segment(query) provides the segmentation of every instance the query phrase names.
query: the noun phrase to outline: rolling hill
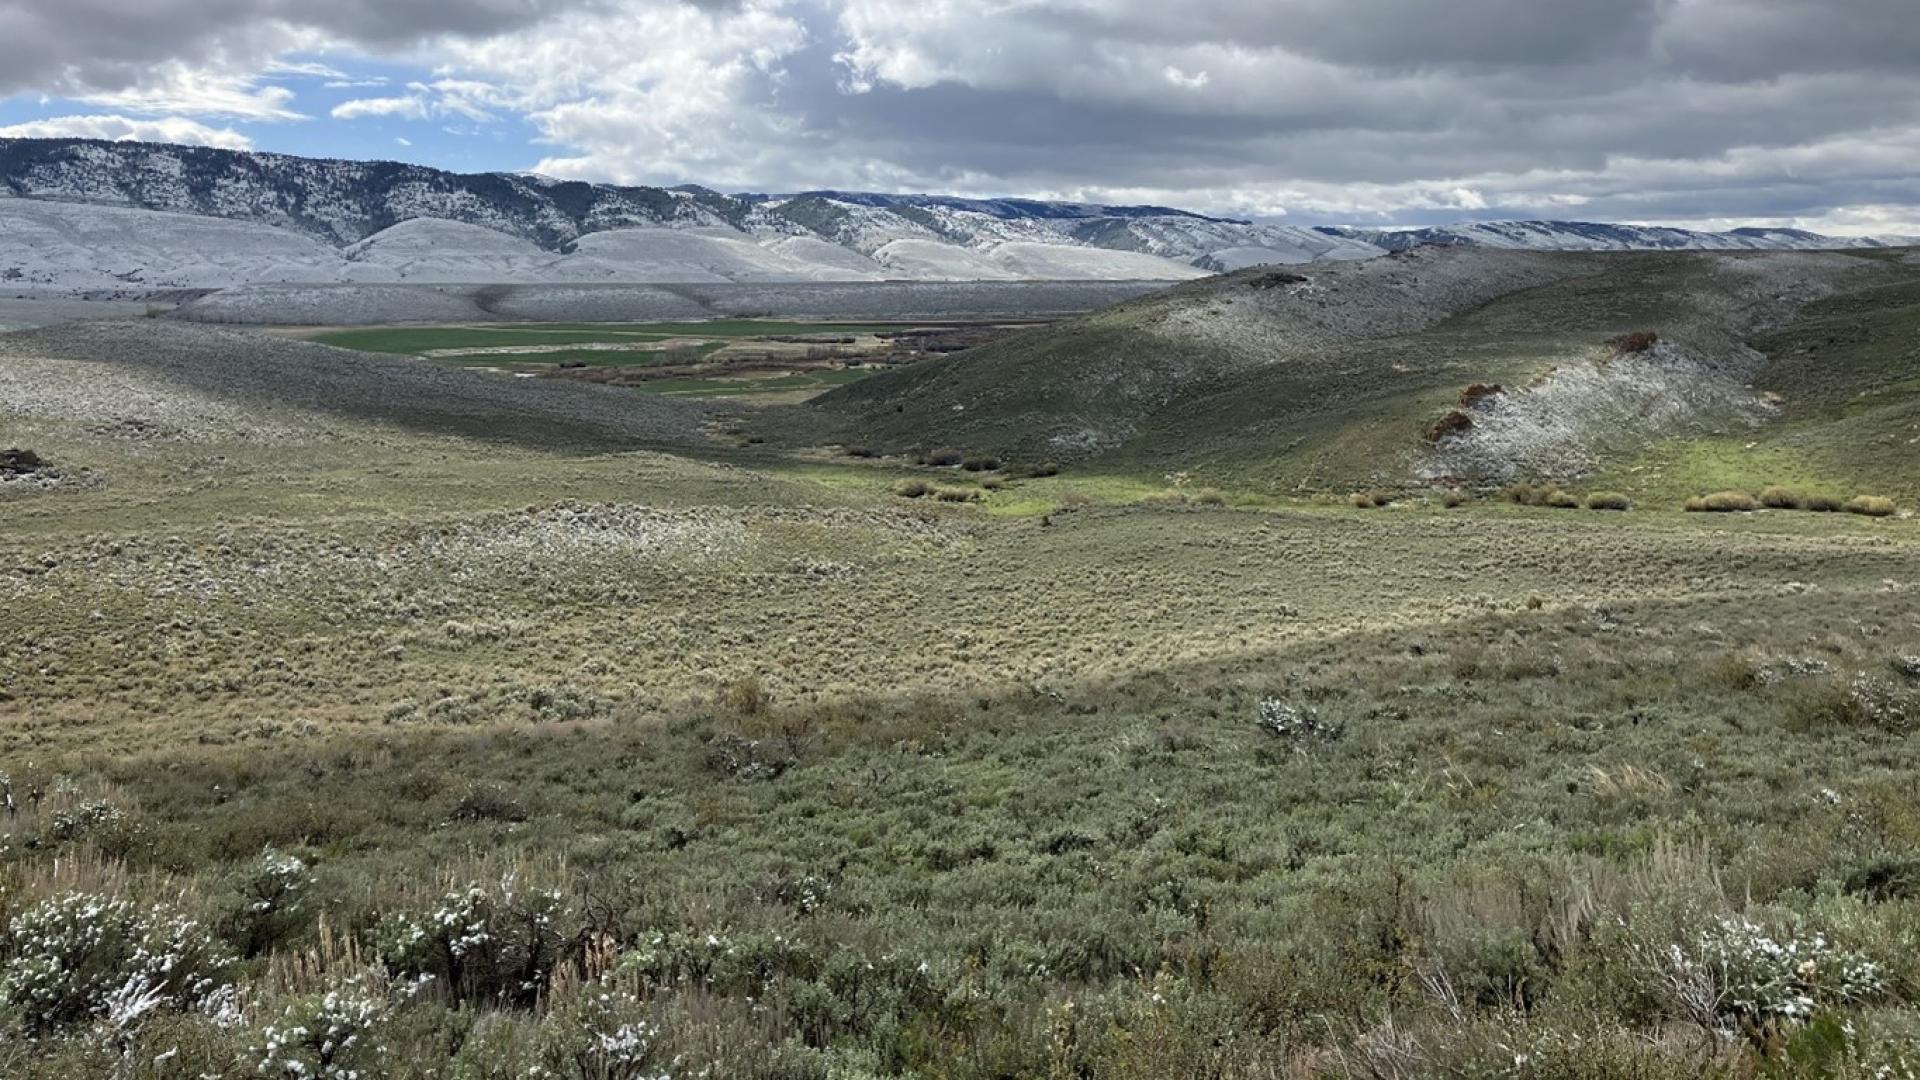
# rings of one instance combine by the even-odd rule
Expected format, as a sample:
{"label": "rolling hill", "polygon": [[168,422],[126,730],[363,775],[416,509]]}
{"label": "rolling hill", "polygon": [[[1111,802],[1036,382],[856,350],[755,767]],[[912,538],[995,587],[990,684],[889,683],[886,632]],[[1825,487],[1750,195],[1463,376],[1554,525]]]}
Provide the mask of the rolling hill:
{"label": "rolling hill", "polygon": [[[1254,269],[1186,285],[837,390],[814,404],[832,422],[888,450],[941,447],[1134,475],[1188,474],[1194,481],[1284,494],[1452,483],[1491,485],[1532,479],[1598,483],[1664,495],[1775,482],[1912,491],[1920,484],[1920,383],[1915,382],[1914,330],[1920,326],[1920,268],[1892,253],[1549,253],[1452,247],[1420,249],[1368,262],[1288,270]],[[1649,348],[1620,341],[1638,330],[1657,336]]]}

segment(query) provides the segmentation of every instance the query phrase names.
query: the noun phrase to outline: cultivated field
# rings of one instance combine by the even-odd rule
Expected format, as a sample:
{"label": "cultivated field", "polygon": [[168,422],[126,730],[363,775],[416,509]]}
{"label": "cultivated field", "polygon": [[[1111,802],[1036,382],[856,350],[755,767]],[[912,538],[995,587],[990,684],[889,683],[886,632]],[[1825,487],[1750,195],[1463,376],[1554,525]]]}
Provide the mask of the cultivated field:
{"label": "cultivated field", "polygon": [[[1382,408],[1372,391],[1322,397],[1325,431],[1357,423],[1318,485],[1300,482],[1308,452],[1267,432],[1224,462],[1162,440],[1078,459],[991,412],[993,396],[951,398],[970,358],[998,365],[1138,309],[1028,331],[794,406],[663,396],[159,320],[74,325],[0,337],[0,449],[0,537],[0,1074],[8,1077],[919,1078],[1904,1076],[1920,1065],[1920,799],[1920,527],[1911,517],[1907,295],[1867,264],[1862,281],[1747,335],[1781,410],[1733,436],[1687,425],[1594,449],[1590,470],[1431,480],[1422,435],[1483,357],[1520,372],[1527,307],[1594,265],[1574,256],[1410,316],[1403,332],[1449,341],[1446,364]],[[497,333],[575,349],[616,340],[607,326],[364,331],[342,343],[400,353],[481,348]],[[1696,461],[1735,438],[1765,447],[1794,498],[1767,497],[1752,457],[1633,484],[1651,461]],[[1293,349],[1295,378],[1385,387],[1346,339]],[[1891,514],[1807,512],[1823,494],[1888,498]],[[1690,513],[1684,503],[1741,484],[1754,512]],[[635,346],[728,334],[706,325],[626,330]],[[1115,400],[1039,368],[1028,377],[1081,403]],[[1564,341],[1605,340],[1644,310],[1567,329]],[[1675,318],[1658,329],[1702,352],[1709,334]],[[1649,260],[1622,283],[1693,272]],[[891,417],[945,417],[919,437]],[[1205,440],[1235,446],[1231,412]]]}

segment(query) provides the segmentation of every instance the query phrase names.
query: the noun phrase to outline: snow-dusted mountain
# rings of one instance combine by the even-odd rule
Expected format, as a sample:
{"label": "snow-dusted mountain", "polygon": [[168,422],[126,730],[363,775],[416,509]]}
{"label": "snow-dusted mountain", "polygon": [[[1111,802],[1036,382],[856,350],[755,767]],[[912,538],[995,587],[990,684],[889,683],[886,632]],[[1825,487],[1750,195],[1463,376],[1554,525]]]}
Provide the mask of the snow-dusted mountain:
{"label": "snow-dusted mountain", "polygon": [[1369,258],[1420,244],[1461,244],[1542,249],[1707,248],[1798,248],[1878,245],[1881,241],[1839,240],[1784,229],[1723,233],[1561,222],[1485,223],[1403,231],[1284,226],[1210,217],[1165,207],[841,192],[727,195],[696,186],[669,188],[602,185],[515,174],[458,174],[402,163],[327,160],[199,147],[61,139],[0,141],[0,288],[9,283],[72,289],[217,287],[246,282],[435,282],[440,283],[1108,279],[1178,280],[1255,265]]}
{"label": "snow-dusted mountain", "polygon": [[1725,232],[1707,232],[1668,227],[1561,221],[1511,221],[1466,223],[1417,229],[1374,229],[1322,227],[1317,230],[1329,236],[1396,251],[1424,245],[1443,246],[1476,246],[1506,249],[1545,250],[1814,250],[1855,249],[1915,245],[1920,240],[1912,237],[1835,237],[1794,229],[1741,228]]}

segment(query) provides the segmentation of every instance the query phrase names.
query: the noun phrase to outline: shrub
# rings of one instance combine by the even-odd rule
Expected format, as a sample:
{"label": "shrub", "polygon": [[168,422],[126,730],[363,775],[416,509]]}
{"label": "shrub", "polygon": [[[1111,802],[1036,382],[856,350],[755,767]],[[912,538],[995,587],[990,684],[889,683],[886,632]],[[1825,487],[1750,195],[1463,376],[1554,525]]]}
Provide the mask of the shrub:
{"label": "shrub", "polygon": [[300,858],[268,848],[244,872],[237,883],[238,903],[223,928],[228,939],[236,943],[248,958],[262,955],[284,942],[304,923],[306,914],[304,902],[314,882],[309,869]]}
{"label": "shrub", "polygon": [[1045,462],[1039,464],[1009,467],[1009,475],[1024,478],[1036,478],[1051,477],[1059,474],[1060,466],[1053,462]]}
{"label": "shrub", "polygon": [[409,977],[432,976],[455,1001],[528,1007],[544,995],[562,955],[577,945],[577,935],[563,930],[561,921],[568,914],[563,896],[556,890],[525,889],[511,873],[491,888],[473,882],[464,889],[447,892],[431,911],[392,913],[375,929],[376,952],[391,974]]}
{"label": "shrub", "polygon": [[744,716],[756,716],[765,712],[771,703],[770,695],[761,679],[752,674],[728,681],[721,689],[720,700],[724,706]]}
{"label": "shrub", "polygon": [[933,495],[937,501],[949,503],[963,503],[979,501],[982,497],[981,491],[977,489],[965,488],[943,487],[934,490]]}
{"label": "shrub", "polygon": [[1470,497],[1464,492],[1458,489],[1449,489],[1441,495],[1441,504],[1447,508],[1457,508],[1470,501]]}
{"label": "shrub", "polygon": [[1225,506],[1226,498],[1223,493],[1215,489],[1208,488],[1195,491],[1191,496],[1192,502],[1198,505],[1213,506]]}
{"label": "shrub", "polygon": [[1864,495],[1857,495],[1844,505],[1844,510],[1849,513],[1872,517],[1884,517],[1893,515],[1896,511],[1896,507],[1892,500],[1884,497]]}
{"label": "shrub", "polygon": [[379,1075],[385,1049],[373,1040],[397,1011],[416,995],[426,980],[392,981],[367,972],[349,978],[321,993],[302,997],[286,1007],[280,1016],[262,1029],[249,1051],[262,1077],[297,1077],[306,1080],[354,1080]]}
{"label": "shrub", "polygon": [[677,1061],[660,1045],[660,1029],[649,1020],[644,1003],[631,994],[596,985],[584,988],[577,997],[550,1012],[541,1027],[541,1055],[548,1067],[534,1076],[576,1076],[586,1080],[666,1080]]}
{"label": "shrub", "polygon": [[1716,1026],[1730,1019],[1753,1036],[1763,1038],[1783,1026],[1806,1021],[1820,1007],[1874,1000],[1887,993],[1886,976],[1878,965],[1855,953],[1832,946],[1823,935],[1775,934],[1746,918],[1720,917],[1699,933],[1689,948],[1674,947],[1666,982],[1684,1010],[1701,1023]]}
{"label": "shrub", "polygon": [[1363,509],[1374,508],[1382,504],[1377,503],[1371,493],[1361,492],[1354,492],[1349,497],[1349,502],[1353,507]]}
{"label": "shrub", "polygon": [[989,455],[977,455],[965,458],[962,462],[962,466],[966,471],[975,472],[987,472],[996,471],[1001,468],[1002,462],[997,456]]}
{"label": "shrub", "polygon": [[1586,504],[1588,509],[1597,510],[1626,511],[1631,509],[1632,503],[1625,495],[1615,492],[1597,492],[1589,495]]}
{"label": "shrub", "polygon": [[1316,710],[1297,706],[1277,698],[1262,698],[1258,704],[1258,725],[1270,734],[1293,743],[1332,739],[1340,733],[1338,726],[1321,720]]}
{"label": "shrub", "polygon": [[1551,508],[1562,509],[1579,509],[1583,503],[1579,497],[1562,489],[1555,488],[1548,492],[1543,499],[1543,505]]}
{"label": "shrub", "polygon": [[128,900],[77,892],[54,897],[18,914],[8,926],[4,940],[5,973],[0,975],[0,1002],[10,1007],[29,1032],[41,1034],[103,1018],[121,1028],[154,1010],[186,1008],[203,1002],[223,984],[234,960],[201,923],[158,907],[141,909]]}
{"label": "shrub", "polygon": [[1490,384],[1475,382],[1464,388],[1459,396],[1458,403],[1462,408],[1471,408],[1486,399],[1504,394],[1503,387],[1499,384]]}
{"label": "shrub", "polygon": [[1759,503],[1765,507],[1775,509],[1800,509],[1806,501],[1795,491],[1781,486],[1774,485],[1762,489],[1758,496]]}
{"label": "shrub", "polygon": [[1613,339],[1609,343],[1614,349],[1615,355],[1638,354],[1648,352],[1658,344],[1659,338],[1656,332],[1649,330],[1631,332]]}
{"label": "shrub", "polygon": [[24,475],[40,471],[46,467],[46,462],[33,451],[19,448],[0,450],[0,476],[9,475]]}
{"label": "shrub", "polygon": [[893,493],[898,496],[911,499],[918,499],[934,492],[935,487],[925,481],[913,479],[899,481],[892,486]]}
{"label": "shrub", "polygon": [[1828,513],[1841,511],[1845,505],[1844,501],[1834,496],[1822,494],[1815,494],[1805,497],[1803,504],[1803,509],[1813,512],[1821,512]]}
{"label": "shrub", "polygon": [[939,467],[949,467],[960,465],[966,457],[961,450],[953,448],[941,448],[928,453],[924,459],[924,464]]}
{"label": "shrub", "polygon": [[1690,499],[1685,503],[1685,509],[1690,512],[1748,512],[1758,509],[1758,503],[1751,495],[1743,491],[1728,490],[1708,494]]}
{"label": "shrub", "polygon": [[1448,438],[1463,434],[1473,428],[1474,423],[1470,415],[1463,411],[1456,409],[1445,414],[1430,427],[1425,438],[1431,443],[1438,443]]}
{"label": "shrub", "polygon": [[850,445],[843,448],[845,456],[865,459],[876,458],[880,456],[879,451],[873,447],[864,445]]}

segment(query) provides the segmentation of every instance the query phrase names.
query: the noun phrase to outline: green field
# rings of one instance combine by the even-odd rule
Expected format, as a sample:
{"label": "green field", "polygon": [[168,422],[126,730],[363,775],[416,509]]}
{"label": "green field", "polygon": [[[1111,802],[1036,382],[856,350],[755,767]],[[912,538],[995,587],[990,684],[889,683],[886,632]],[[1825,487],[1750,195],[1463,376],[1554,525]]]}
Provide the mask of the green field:
{"label": "green field", "polygon": [[[841,388],[803,405],[727,402],[735,387],[804,391],[860,372],[603,387],[305,348],[270,336],[144,319],[0,337],[0,446],[31,447],[44,470],[0,480],[0,1078],[516,1080],[1253,1080],[1427,1076],[1634,1080],[1904,1077],[1920,1065],[1920,522],[1914,517],[1913,292],[1877,279],[1816,299],[1747,338],[1727,337],[1742,285],[1857,280],[1823,254],[1721,276],[1711,256],[1538,259],[1542,280],[1422,309],[1418,330],[1347,321],[1333,276],[1308,317],[1234,276]],[[1503,482],[1419,479],[1420,431],[1465,381],[1497,374],[1518,391],[1553,364],[1582,376],[1572,403],[1668,389],[1672,373],[1777,397],[1762,412],[1693,410],[1637,441],[1598,444],[1592,471],[1521,475],[1581,497],[1615,486],[1633,496],[1627,513],[1523,504]],[[1896,513],[1685,513],[1686,497],[1767,483],[1894,497]],[[1648,320],[1691,350],[1751,341],[1736,381],[1676,351],[1630,361],[1588,343]],[[1455,268],[1380,260],[1394,319]],[[1054,440],[1065,423],[1117,432],[1104,452]],[[1262,308],[1259,338],[1225,312]]]}
{"label": "green field", "polygon": [[710,321],[583,324],[515,324],[421,327],[386,327],[330,331],[313,335],[311,340],[340,347],[375,352],[416,355],[434,350],[484,348],[518,345],[550,345],[659,340],[678,338],[745,339],[775,335],[851,335],[872,334],[900,328],[873,324],[809,322],[787,320],[719,319]]}
{"label": "green field", "polygon": [[650,380],[633,385],[633,389],[656,394],[719,397],[818,391],[846,384],[871,376],[878,369],[868,368],[849,368],[803,372],[764,378],[674,378]]}

